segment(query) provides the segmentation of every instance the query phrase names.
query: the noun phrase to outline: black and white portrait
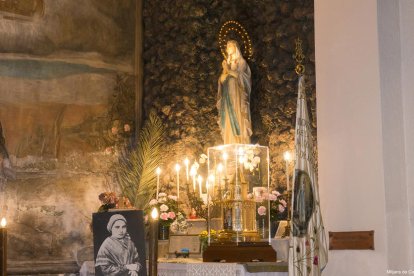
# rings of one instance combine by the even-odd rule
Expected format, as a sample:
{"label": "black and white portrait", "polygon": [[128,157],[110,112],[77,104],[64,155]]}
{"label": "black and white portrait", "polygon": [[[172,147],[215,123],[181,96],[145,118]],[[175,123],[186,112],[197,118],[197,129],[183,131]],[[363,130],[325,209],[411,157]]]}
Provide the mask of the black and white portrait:
{"label": "black and white portrait", "polygon": [[131,211],[108,212],[93,214],[94,249],[95,259],[95,271],[96,275],[113,276],[142,276],[147,275],[146,271],[145,260],[146,259],[145,250],[143,215],[142,210],[129,210]]}

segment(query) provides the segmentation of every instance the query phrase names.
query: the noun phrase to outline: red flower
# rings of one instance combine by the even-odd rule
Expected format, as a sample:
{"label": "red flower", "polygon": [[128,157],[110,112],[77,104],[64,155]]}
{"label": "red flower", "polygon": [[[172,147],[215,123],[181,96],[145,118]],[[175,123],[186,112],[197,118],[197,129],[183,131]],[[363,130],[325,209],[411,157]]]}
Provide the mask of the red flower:
{"label": "red flower", "polygon": [[315,256],[313,262],[314,265],[318,265],[318,256]]}

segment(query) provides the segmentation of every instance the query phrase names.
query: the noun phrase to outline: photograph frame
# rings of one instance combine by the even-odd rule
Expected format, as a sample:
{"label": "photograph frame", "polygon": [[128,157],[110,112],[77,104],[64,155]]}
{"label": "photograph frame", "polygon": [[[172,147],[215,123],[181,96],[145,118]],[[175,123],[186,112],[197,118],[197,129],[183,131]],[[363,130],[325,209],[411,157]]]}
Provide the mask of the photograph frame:
{"label": "photograph frame", "polygon": [[[136,263],[139,268],[137,272],[138,276],[147,276],[146,260],[145,237],[145,230],[143,214],[143,210],[118,210],[114,209],[107,212],[93,213],[92,221],[94,248],[95,275],[100,276],[112,275],[113,272],[109,273],[109,268],[117,270],[118,275],[131,275],[128,268],[129,264],[122,263],[130,261],[132,265]],[[117,239],[115,230],[119,225],[126,228],[126,234],[123,231],[121,235],[125,235],[123,239]],[[113,234],[107,229],[112,227]],[[99,263],[106,263],[100,267]],[[99,252],[99,262],[97,262],[98,256]]]}

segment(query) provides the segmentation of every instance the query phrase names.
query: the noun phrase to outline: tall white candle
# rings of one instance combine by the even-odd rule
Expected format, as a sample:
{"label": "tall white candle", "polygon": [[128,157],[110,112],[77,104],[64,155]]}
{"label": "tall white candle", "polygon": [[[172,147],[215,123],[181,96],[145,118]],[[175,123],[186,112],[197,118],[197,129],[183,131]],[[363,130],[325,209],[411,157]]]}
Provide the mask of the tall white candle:
{"label": "tall white candle", "polygon": [[179,177],[180,165],[177,163],[175,166],[176,173],[177,189],[177,201],[179,198],[180,186],[179,181]]}
{"label": "tall white candle", "polygon": [[199,191],[200,198],[202,195],[202,178],[200,174],[198,177]]}
{"label": "tall white candle", "polygon": [[290,189],[289,180],[289,163],[291,159],[291,156],[289,151],[286,151],[284,154],[284,158],[286,167],[286,171],[287,187],[287,191],[291,190]]}
{"label": "tall white candle", "polygon": [[184,161],[186,168],[186,180],[188,184],[189,178],[189,159],[187,158],[186,157]]}
{"label": "tall white candle", "polygon": [[160,176],[161,170],[158,166],[156,170],[157,178],[157,183],[156,194],[156,198],[158,201],[159,190],[160,180]]}
{"label": "tall white candle", "polygon": [[190,172],[191,177],[192,175],[193,185],[193,190],[195,194],[196,192],[196,171],[195,167],[192,166]]}

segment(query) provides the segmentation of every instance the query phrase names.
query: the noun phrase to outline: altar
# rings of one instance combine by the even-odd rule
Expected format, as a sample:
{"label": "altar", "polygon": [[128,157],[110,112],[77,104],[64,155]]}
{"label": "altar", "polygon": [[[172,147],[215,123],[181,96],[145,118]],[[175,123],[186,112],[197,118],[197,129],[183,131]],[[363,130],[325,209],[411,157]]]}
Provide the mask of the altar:
{"label": "altar", "polygon": [[202,259],[189,259],[184,262],[177,263],[166,259],[160,259],[158,266],[158,276],[182,276],[186,275],[190,276],[199,275],[213,275],[217,276],[221,275],[232,276],[242,276],[246,275],[269,276],[273,275],[278,276],[283,276],[288,275],[286,262],[258,263],[210,263],[202,262]]}
{"label": "altar", "polygon": [[[222,275],[247,275],[268,276],[272,275],[281,276],[288,275],[288,268],[287,264],[288,260],[289,238],[275,238],[271,239],[271,245],[276,250],[278,258],[277,262],[243,263],[221,263],[203,262],[201,256],[202,255],[193,255],[189,258],[175,258],[170,254],[168,252],[168,241],[160,241],[158,245],[159,254],[158,265],[158,275],[162,276],[207,275],[213,275],[217,276]],[[82,263],[79,273],[80,276],[86,276],[95,275],[95,267],[93,261],[88,260]]]}

